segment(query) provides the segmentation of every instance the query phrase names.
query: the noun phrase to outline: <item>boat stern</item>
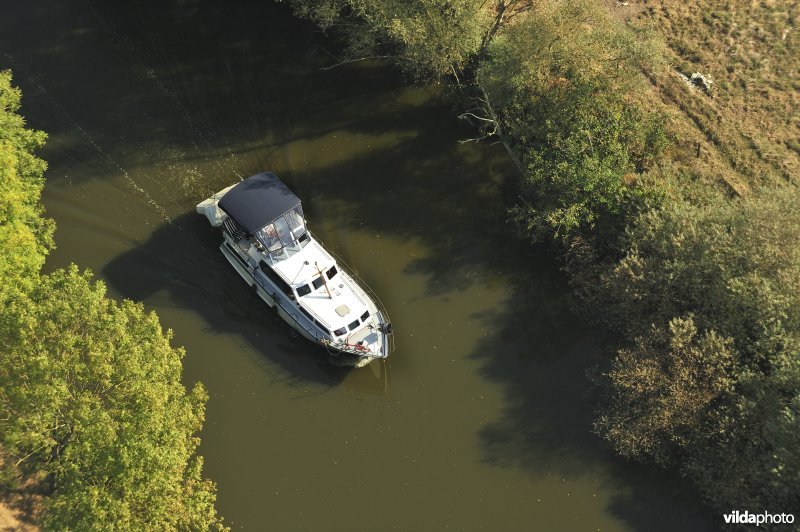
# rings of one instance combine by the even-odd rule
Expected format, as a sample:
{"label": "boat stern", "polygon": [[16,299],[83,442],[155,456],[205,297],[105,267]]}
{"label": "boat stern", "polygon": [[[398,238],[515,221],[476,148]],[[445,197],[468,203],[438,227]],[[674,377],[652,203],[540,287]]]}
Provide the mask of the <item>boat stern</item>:
{"label": "boat stern", "polygon": [[196,212],[205,216],[213,227],[220,227],[228,216],[218,205],[219,202],[225,194],[235,186],[234,184],[214,194],[196,205]]}

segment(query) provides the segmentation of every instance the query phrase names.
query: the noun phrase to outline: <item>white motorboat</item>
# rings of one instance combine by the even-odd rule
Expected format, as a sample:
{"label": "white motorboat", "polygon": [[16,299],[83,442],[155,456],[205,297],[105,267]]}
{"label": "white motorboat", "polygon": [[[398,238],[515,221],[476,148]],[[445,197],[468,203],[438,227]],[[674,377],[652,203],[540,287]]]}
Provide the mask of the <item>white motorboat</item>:
{"label": "white motorboat", "polygon": [[206,216],[213,227],[222,227],[223,239],[220,250],[237,272],[276,313],[301,335],[326,349],[333,356],[345,355],[360,367],[373,360],[388,357],[394,347],[392,328],[386,311],[376,296],[344,266],[341,260],[336,260],[307,229],[300,199],[272,172],[262,172],[224,189],[197,205],[197,212]]}

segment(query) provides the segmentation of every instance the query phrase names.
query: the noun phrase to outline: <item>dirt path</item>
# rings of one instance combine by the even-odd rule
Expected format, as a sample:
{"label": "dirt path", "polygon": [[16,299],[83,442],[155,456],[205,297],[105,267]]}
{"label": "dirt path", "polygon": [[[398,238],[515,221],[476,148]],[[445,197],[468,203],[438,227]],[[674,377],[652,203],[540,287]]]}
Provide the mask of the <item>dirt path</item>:
{"label": "dirt path", "polygon": [[23,515],[23,511],[17,508],[10,506],[5,502],[0,502],[0,532],[13,531],[22,531],[26,532],[39,531],[38,527],[28,523]]}

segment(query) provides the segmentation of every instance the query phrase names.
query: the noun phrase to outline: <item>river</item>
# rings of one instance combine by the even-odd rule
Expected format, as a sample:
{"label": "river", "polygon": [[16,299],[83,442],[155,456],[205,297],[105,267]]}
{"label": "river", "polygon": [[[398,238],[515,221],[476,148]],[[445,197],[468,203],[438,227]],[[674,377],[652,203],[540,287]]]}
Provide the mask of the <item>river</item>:
{"label": "river", "polygon": [[[174,332],[174,343],[186,347],[185,382],[203,381],[210,394],[201,448],[206,474],[218,484],[218,508],[234,529],[313,530],[703,530],[709,527],[678,480],[622,462],[591,434],[592,403],[586,373],[602,356],[595,337],[568,311],[567,285],[554,252],[519,241],[506,221],[503,197],[515,173],[501,146],[458,142],[473,135],[437,87],[412,85],[381,62],[359,62],[325,70],[336,61],[336,44],[271,1],[158,1],[118,2],[38,0],[5,2],[0,27],[0,68],[11,68],[24,94],[22,111],[31,127],[48,131],[45,207],[57,223],[56,248],[47,261],[48,270],[73,263],[92,269],[114,297],[141,300]],[[334,367],[304,339],[294,339],[247,287],[216,249],[221,238],[193,208],[209,194],[262,169],[277,172],[302,199],[311,230],[358,271],[387,305],[396,333],[397,350],[388,361],[357,370]]]}

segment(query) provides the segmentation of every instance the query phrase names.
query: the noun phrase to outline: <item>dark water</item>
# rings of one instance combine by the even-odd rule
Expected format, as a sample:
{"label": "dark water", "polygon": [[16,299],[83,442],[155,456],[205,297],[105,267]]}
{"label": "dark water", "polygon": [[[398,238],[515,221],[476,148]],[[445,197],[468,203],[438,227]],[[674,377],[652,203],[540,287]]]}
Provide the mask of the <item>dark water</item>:
{"label": "dark water", "polygon": [[[24,93],[24,112],[30,124],[51,134],[44,156],[50,163],[43,202],[59,227],[49,269],[73,262],[93,270],[114,296],[143,300],[186,349],[186,382],[203,381],[210,393],[202,447],[208,475],[219,484],[218,509],[235,528],[379,530],[386,529],[686,530],[706,527],[677,481],[622,464],[590,434],[591,407],[585,373],[601,356],[593,338],[566,308],[567,287],[553,253],[516,240],[505,223],[501,190],[514,173],[501,147],[457,142],[471,135],[435,87],[411,86],[381,63],[357,63],[326,71],[320,68],[335,62],[336,45],[270,1],[40,2],[5,2],[0,27],[0,68],[11,68]],[[387,305],[397,333],[397,351],[389,361],[356,371],[333,367],[302,339],[294,339],[249,291],[216,250],[220,236],[192,211],[194,204],[237,179],[265,169],[277,171],[303,199],[312,230],[359,271]]]}

